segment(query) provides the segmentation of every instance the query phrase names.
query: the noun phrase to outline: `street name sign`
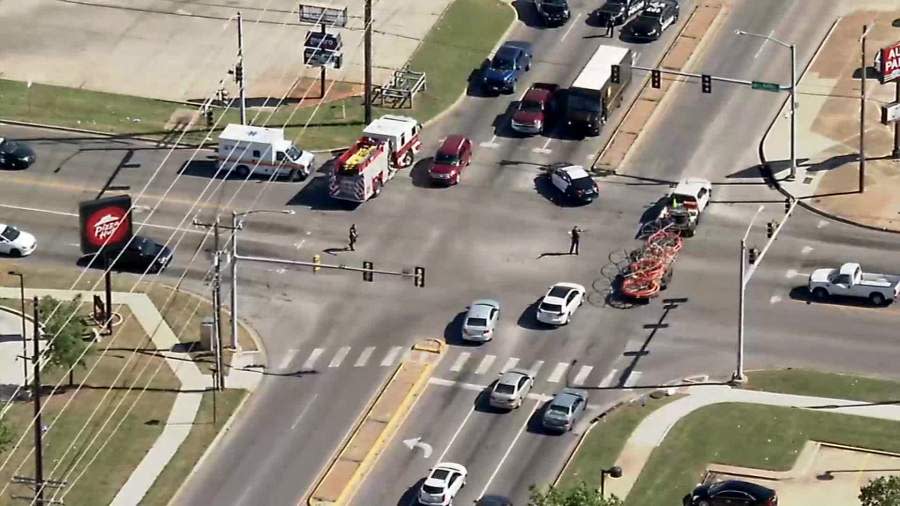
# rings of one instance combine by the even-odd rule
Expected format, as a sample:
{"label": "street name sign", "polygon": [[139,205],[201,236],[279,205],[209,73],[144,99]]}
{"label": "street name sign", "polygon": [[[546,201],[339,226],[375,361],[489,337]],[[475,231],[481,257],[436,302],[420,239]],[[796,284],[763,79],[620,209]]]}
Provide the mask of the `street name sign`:
{"label": "street name sign", "polygon": [[757,81],[752,81],[751,86],[752,89],[768,91],[772,92],[776,92],[780,91],[780,85],[776,83],[765,82]]}

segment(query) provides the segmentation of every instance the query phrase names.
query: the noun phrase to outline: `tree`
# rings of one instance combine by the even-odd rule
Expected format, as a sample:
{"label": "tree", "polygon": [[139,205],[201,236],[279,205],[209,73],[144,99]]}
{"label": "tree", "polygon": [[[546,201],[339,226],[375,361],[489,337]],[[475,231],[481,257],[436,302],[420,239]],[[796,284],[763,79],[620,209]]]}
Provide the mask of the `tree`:
{"label": "tree", "polygon": [[69,301],[61,302],[50,296],[45,296],[41,298],[38,305],[39,313],[43,323],[43,335],[50,345],[47,352],[49,366],[53,368],[64,368],[69,370],[69,386],[74,385],[73,370],[75,365],[86,366],[83,359],[84,351],[87,345],[83,338],[89,328],[80,314],[81,308],[81,299],[80,295]]}
{"label": "tree", "polygon": [[623,502],[614,495],[604,498],[600,497],[599,491],[582,481],[574,487],[565,489],[550,487],[545,490],[538,489],[532,485],[531,490],[531,494],[529,502],[529,506],[621,506]]}
{"label": "tree", "polygon": [[884,476],[869,481],[866,485],[862,487],[858,498],[861,502],[862,506],[900,506],[900,476]]}

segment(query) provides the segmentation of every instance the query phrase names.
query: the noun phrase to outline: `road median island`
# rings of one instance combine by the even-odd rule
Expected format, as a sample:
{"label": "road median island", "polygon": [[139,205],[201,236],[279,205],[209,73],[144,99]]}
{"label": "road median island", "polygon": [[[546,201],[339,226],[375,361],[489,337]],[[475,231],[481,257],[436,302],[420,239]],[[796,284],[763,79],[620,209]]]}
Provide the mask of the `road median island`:
{"label": "road median island", "polygon": [[[659,90],[648,86],[649,80],[646,76],[640,85],[642,89],[626,111],[609,140],[601,150],[592,167],[595,172],[608,173],[615,173],[624,160],[645,126],[650,120],[675,80],[664,75],[661,80]],[[702,3],[695,8],[677,36],[664,54],[658,66],[664,70],[684,71],[693,56],[701,45],[704,38],[716,24],[726,10],[724,2],[716,0]]]}
{"label": "road median island", "polygon": [[353,429],[352,433],[316,484],[306,503],[310,506],[327,506],[348,504],[388,443],[405,420],[428,383],[429,378],[443,354],[444,346],[440,340],[428,339],[415,345],[371,402],[365,414]]}

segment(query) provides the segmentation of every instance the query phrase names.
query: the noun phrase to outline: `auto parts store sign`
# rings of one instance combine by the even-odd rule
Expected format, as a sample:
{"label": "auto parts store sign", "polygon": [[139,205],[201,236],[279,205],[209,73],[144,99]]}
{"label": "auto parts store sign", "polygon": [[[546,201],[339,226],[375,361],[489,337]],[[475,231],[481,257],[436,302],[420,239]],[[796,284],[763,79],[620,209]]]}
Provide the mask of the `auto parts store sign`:
{"label": "auto parts store sign", "polygon": [[129,195],[123,195],[82,202],[79,205],[79,215],[81,246],[81,250],[83,254],[95,253],[102,248],[110,250],[127,243],[132,236],[131,199]]}
{"label": "auto parts store sign", "polygon": [[876,53],[875,62],[875,68],[880,72],[880,81],[884,84],[900,77],[900,40],[890,46],[883,48]]}

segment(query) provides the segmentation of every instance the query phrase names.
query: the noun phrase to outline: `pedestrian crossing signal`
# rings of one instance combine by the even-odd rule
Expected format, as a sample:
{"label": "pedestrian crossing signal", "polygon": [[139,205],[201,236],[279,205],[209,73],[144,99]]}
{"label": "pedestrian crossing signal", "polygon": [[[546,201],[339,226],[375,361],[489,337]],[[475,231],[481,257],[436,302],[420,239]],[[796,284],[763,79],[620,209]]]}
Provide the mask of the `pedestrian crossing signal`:
{"label": "pedestrian crossing signal", "polygon": [[619,84],[620,82],[620,66],[614,63],[611,67],[611,74],[610,78],[611,82],[615,84]]}
{"label": "pedestrian crossing signal", "polygon": [[711,93],[711,82],[712,80],[711,75],[702,74],[701,79],[701,87],[703,93]]}
{"label": "pedestrian crossing signal", "polygon": [[652,88],[659,89],[661,86],[661,71],[657,69],[651,71],[651,84]]}
{"label": "pedestrian crossing signal", "polygon": [[367,282],[373,282],[373,263],[370,261],[363,261],[363,280]]}
{"label": "pedestrian crossing signal", "polygon": [[414,273],[414,286],[419,287],[425,287],[425,268],[420,266],[416,266]]}

